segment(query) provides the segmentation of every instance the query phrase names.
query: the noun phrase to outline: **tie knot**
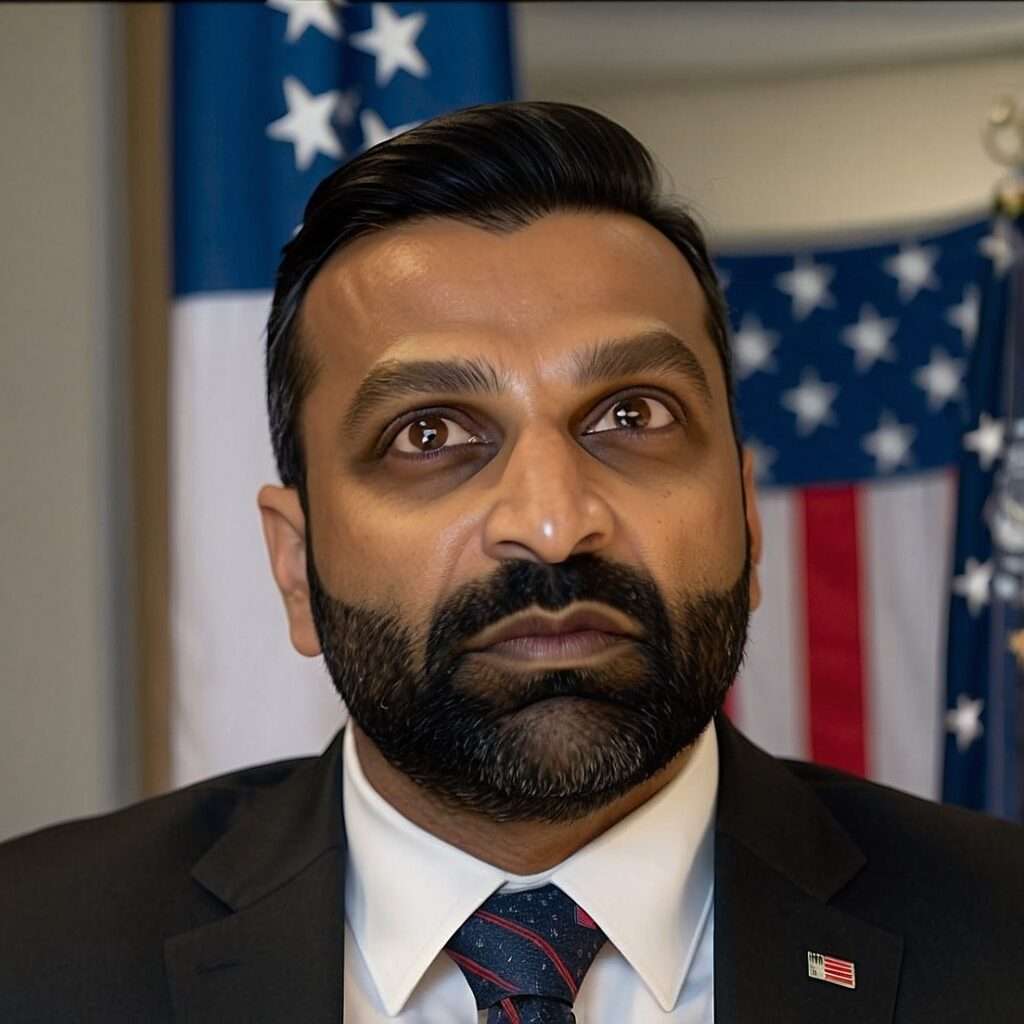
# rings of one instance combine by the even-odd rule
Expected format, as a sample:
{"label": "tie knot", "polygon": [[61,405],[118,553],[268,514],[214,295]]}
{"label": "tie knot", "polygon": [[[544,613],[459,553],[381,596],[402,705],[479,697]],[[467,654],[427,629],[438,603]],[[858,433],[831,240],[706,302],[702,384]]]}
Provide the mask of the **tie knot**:
{"label": "tie knot", "polygon": [[552,998],[571,1008],[584,977],[606,938],[591,918],[568,896],[552,883],[537,889],[505,894],[495,893],[479,907],[459,929],[445,947],[467,979],[480,1009],[491,1007],[509,997],[525,995]]}

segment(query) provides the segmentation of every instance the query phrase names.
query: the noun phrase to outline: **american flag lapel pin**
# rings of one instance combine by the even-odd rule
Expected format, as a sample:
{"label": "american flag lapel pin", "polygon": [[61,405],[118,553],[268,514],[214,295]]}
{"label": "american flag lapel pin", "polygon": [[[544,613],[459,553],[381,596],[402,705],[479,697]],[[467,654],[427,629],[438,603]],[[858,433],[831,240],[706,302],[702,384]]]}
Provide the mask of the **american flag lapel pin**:
{"label": "american flag lapel pin", "polygon": [[855,966],[852,962],[819,953],[807,951],[808,977],[829,982],[850,989],[856,988]]}

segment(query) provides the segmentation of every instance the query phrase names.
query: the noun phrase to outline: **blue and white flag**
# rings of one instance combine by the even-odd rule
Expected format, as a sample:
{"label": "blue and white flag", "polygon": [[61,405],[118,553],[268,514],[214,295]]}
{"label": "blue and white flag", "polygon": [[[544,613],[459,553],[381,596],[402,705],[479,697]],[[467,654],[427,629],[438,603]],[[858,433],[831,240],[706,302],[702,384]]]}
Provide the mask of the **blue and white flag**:
{"label": "blue and white flag", "polygon": [[1021,683],[1024,679],[1024,267],[1020,207],[1024,184],[1018,181],[1011,209],[998,208],[989,233],[992,258],[983,281],[979,336],[970,365],[960,463],[960,483],[948,632],[946,731],[943,800],[1024,822]]}
{"label": "blue and white flag", "polygon": [[314,186],[333,169],[363,150],[434,116],[464,106],[515,98],[509,10],[505,3],[347,3],[324,0],[270,0],[266,3],[176,3],[173,15],[173,172],[174,285],[170,369],[171,607],[171,785],[178,786],[237,766],[321,750],[345,716],[320,659],[305,660],[291,648],[281,601],[270,572],[255,500],[260,485],[277,480],[265,407],[264,355],[265,327],[280,249],[291,238]]}

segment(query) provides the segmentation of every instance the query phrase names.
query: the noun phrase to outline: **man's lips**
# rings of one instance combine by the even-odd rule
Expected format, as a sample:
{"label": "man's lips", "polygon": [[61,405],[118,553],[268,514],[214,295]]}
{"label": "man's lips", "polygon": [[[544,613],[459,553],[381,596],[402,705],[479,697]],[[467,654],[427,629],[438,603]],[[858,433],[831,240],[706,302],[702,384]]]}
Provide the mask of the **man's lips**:
{"label": "man's lips", "polygon": [[[554,642],[554,650],[560,649],[558,638],[563,638],[561,643],[584,642],[580,640],[570,641],[564,639],[575,634],[600,634],[604,637],[621,638],[628,637],[637,638],[639,634],[628,619],[600,606],[589,605],[575,607],[567,613],[555,616],[535,611],[522,613],[485,630],[466,646],[467,651],[482,651],[493,648],[501,644],[522,639],[541,643]],[[590,637],[587,643],[594,644],[594,638]]]}
{"label": "man's lips", "polygon": [[504,640],[488,646],[478,653],[496,655],[514,660],[561,659],[578,659],[597,654],[610,647],[621,645],[629,637],[597,630],[580,630],[571,632],[549,635],[527,635]]}

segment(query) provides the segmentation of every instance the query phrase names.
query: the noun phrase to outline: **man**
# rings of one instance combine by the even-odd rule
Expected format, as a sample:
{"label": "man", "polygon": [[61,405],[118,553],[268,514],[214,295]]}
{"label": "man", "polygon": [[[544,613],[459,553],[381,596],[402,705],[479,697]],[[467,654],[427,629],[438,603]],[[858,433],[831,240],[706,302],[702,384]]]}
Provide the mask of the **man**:
{"label": "man", "polygon": [[553,102],[473,107],[427,123],[352,160],[316,188],[299,234],[285,247],[267,333],[269,421],[282,484],[261,489],[258,508],[295,648],[323,658],[351,719],[323,755],[236,772],[105,816],[43,830],[0,847],[0,1020],[234,1021],[648,1024],[659,1022],[987,1022],[1017,1019],[1024,966],[1024,830],[810,765],[775,760],[746,741],[719,712],[743,657],[749,614],[760,602],[761,533],[752,466],[734,418],[726,310],[700,230],[683,208],[659,197],[653,159],[627,131],[594,112]]}

